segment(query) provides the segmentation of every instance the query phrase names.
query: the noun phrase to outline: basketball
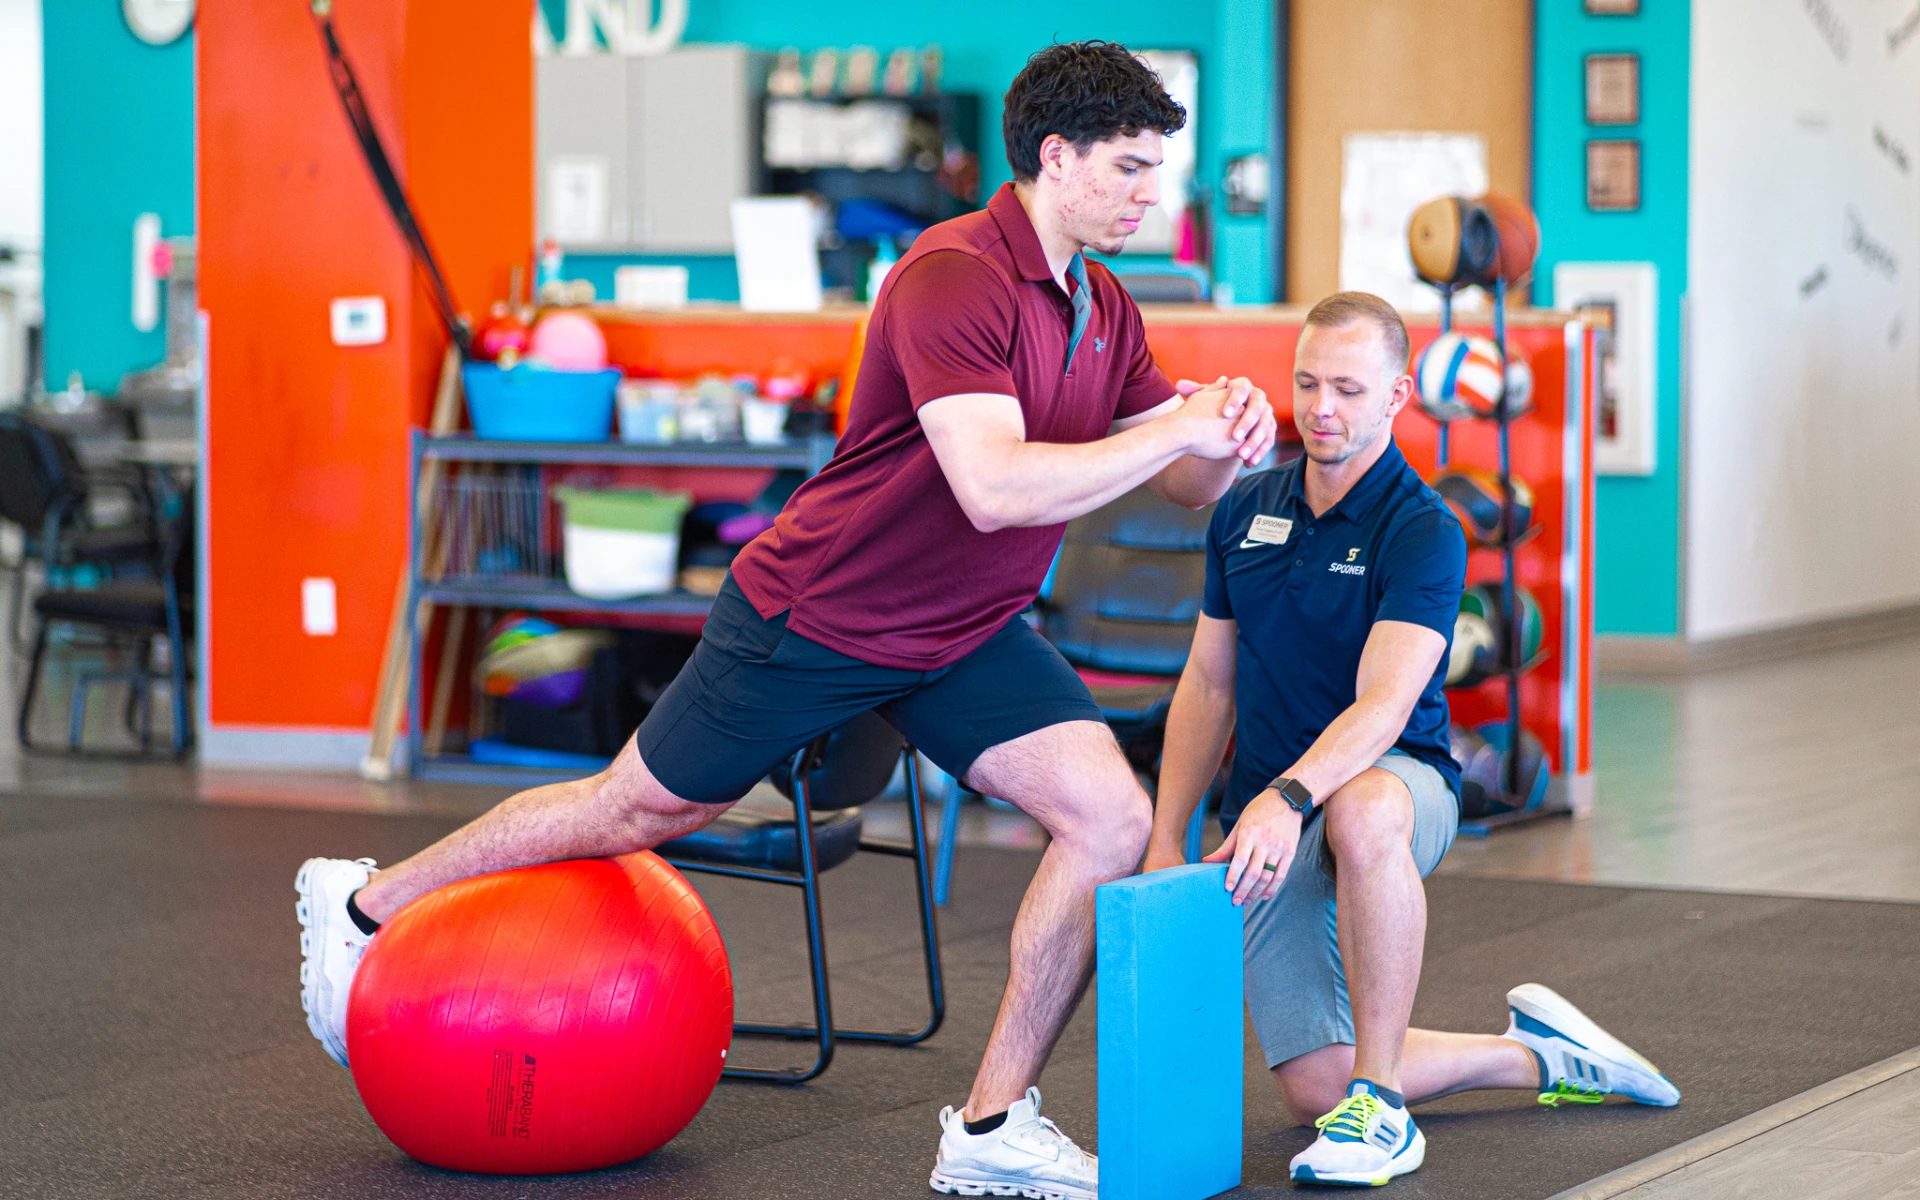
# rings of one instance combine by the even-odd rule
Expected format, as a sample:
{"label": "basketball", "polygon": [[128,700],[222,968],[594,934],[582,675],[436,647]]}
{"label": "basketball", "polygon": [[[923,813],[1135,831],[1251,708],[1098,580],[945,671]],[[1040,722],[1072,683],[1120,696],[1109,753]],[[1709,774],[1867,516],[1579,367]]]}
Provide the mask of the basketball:
{"label": "basketball", "polygon": [[[1460,522],[1471,545],[1500,549],[1505,543],[1509,526],[1503,523],[1503,491],[1499,476],[1492,472],[1474,468],[1457,468],[1440,472],[1432,485]],[[1515,475],[1512,479],[1514,496],[1511,529],[1516,537],[1524,534],[1532,525],[1533,495],[1526,483]]]}
{"label": "basketball", "polygon": [[1488,214],[1496,232],[1496,252],[1492,266],[1482,281],[1491,284],[1495,278],[1503,279],[1510,287],[1519,285],[1531,276],[1540,248],[1540,230],[1534,213],[1523,201],[1505,194],[1489,192],[1476,201]]}
{"label": "basketball", "polygon": [[1416,389],[1422,409],[1436,420],[1446,422],[1495,413],[1503,384],[1502,357],[1497,346],[1487,338],[1455,332],[1441,333],[1421,351],[1415,366]]}
{"label": "basketball", "polygon": [[431,892],[385,923],[369,945],[352,985],[346,1034],[353,1077],[369,1115],[397,1147],[424,1163],[455,1170],[512,1175],[571,1172],[611,1166],[648,1154],[676,1136],[697,1114],[718,1081],[733,1029],[732,983],[726,950],[706,905],[683,877],[652,852],[561,862],[471,878]]}
{"label": "basketball", "polygon": [[1416,274],[1423,280],[1437,286],[1478,284],[1491,278],[1498,249],[1498,236],[1492,216],[1477,202],[1458,197],[1439,197],[1418,207],[1410,219],[1407,233],[1409,254]]}

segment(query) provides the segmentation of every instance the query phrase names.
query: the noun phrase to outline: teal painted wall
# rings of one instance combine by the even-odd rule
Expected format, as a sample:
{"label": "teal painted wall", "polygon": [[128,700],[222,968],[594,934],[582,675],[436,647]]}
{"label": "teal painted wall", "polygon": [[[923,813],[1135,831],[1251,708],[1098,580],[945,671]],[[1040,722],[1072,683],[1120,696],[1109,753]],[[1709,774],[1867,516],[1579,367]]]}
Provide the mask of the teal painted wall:
{"label": "teal painted wall", "polygon": [[[1651,477],[1601,477],[1596,500],[1596,630],[1603,634],[1674,636],[1680,630],[1682,302],[1687,290],[1690,4],[1687,0],[1642,0],[1641,13],[1633,17],[1588,17],[1578,0],[1538,0],[1536,21],[1534,199],[1544,238],[1535,287],[1536,303],[1552,304],[1552,268],[1559,261],[1652,261],[1659,271],[1657,469]],[[1612,50],[1640,54],[1642,122],[1637,126],[1596,129],[1584,123],[1584,55]],[[1585,141],[1590,137],[1633,137],[1642,143],[1642,207],[1635,213],[1593,213],[1585,205]]]}
{"label": "teal painted wall", "polygon": [[[790,45],[809,52],[819,47],[875,46],[883,55],[895,46],[940,43],[945,57],[944,86],[983,94],[981,165],[984,195],[1010,177],[1000,133],[1000,98],[1031,52],[1055,41],[1101,37],[1144,49],[1188,49],[1198,52],[1201,70],[1200,179],[1216,187],[1225,157],[1265,148],[1268,106],[1272,88],[1271,5],[1267,0],[1214,0],[1212,6],[1183,10],[1152,0],[1036,4],[1019,0],[983,0],[962,10],[888,0],[825,0],[803,5],[754,0],[693,0],[685,41],[733,42],[771,51]],[[1215,274],[1231,283],[1239,301],[1271,300],[1271,273],[1264,223],[1259,217],[1222,217]],[[738,290],[713,266],[731,259],[681,259],[691,267],[690,293],[701,299],[734,299]],[[664,261],[597,257],[569,260],[567,275],[592,279],[601,295],[611,295],[613,266],[630,261]],[[556,35],[564,30],[564,0],[540,0]]]}
{"label": "teal painted wall", "polygon": [[164,298],[161,325],[148,334],[136,330],[131,321],[132,221],[143,211],[160,215],[163,236],[191,234],[195,227],[194,34],[165,47],[147,47],[126,30],[117,2],[69,2],[42,4],[45,94],[45,171],[44,244],[47,387],[64,387],[70,371],[80,370],[89,388],[112,391],[124,372],[155,365],[164,355]]}

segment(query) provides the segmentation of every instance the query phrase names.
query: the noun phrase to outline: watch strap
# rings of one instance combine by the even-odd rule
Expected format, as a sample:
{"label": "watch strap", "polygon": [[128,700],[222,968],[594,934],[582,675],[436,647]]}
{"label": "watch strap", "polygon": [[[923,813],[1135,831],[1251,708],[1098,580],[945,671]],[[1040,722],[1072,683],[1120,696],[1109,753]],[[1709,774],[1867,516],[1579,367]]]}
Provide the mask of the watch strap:
{"label": "watch strap", "polygon": [[1311,815],[1314,807],[1314,798],[1310,790],[1298,781],[1286,776],[1275,777],[1268,787],[1279,792],[1289,805],[1304,816]]}

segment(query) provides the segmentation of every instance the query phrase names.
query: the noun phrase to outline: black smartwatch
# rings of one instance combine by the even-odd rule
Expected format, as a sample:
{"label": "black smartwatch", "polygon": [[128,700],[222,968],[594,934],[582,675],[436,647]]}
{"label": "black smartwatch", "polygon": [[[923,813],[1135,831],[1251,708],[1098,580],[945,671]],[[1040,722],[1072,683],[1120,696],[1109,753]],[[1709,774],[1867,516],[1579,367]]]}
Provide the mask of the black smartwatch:
{"label": "black smartwatch", "polygon": [[1303,819],[1310,818],[1314,810],[1314,799],[1312,793],[1300,782],[1289,777],[1282,776],[1276,778],[1268,785],[1269,789],[1277,791],[1289,805],[1302,815]]}

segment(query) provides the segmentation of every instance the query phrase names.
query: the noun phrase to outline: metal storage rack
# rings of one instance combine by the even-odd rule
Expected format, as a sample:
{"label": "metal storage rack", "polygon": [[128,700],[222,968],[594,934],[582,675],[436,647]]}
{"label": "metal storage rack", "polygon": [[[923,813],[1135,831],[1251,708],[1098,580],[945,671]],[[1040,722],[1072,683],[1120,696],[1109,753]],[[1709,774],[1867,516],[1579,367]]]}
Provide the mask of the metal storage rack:
{"label": "metal storage rack", "polygon": [[[481,441],[469,434],[435,437],[416,429],[411,442],[408,496],[415,496],[423,465],[430,459],[450,464],[502,464],[538,466],[655,466],[802,469],[810,475],[819,471],[831,456],[835,443],[831,436],[792,440],[783,445],[761,446],[738,443],[635,445],[613,442],[587,444]],[[561,579],[532,576],[498,578],[444,575],[422,560],[432,541],[420,526],[422,514],[417,507],[410,513],[408,536],[409,588],[408,611],[418,613],[422,603],[444,606],[666,616],[704,616],[714,597],[678,590],[620,600],[596,600],[576,595]],[[422,736],[424,692],[423,683],[425,628],[412,640],[409,694],[408,768],[415,779],[525,787],[579,777],[579,772],[476,763],[466,753],[425,755]]]}

